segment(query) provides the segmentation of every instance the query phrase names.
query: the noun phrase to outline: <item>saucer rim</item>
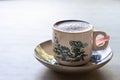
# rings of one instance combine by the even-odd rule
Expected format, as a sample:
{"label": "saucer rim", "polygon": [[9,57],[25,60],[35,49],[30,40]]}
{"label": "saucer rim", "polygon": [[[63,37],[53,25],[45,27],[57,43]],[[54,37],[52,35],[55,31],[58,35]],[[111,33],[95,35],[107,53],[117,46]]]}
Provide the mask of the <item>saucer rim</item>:
{"label": "saucer rim", "polygon": [[[49,62],[48,62],[45,60],[37,56],[37,54],[34,50],[34,54],[33,54],[36,59],[42,62],[50,65],[57,66],[70,67],[70,68],[73,67],[71,68],[76,67],[77,69],[77,67],[81,68],[80,67],[82,68],[83,66],[86,67],[88,67],[83,65],[81,66],[82,65],[76,66],[67,66],[59,64],[52,64]],[[101,61],[103,61],[102,59],[99,63],[101,64],[92,63],[90,65],[91,65],[95,66],[93,65],[98,66],[112,59],[113,55],[113,52],[110,52],[108,56],[105,58],[108,58],[107,60],[103,62]],[[90,60],[87,64],[91,62]],[[109,58],[107,57],[111,57]],[[90,67],[91,66],[89,66],[89,67]]]}

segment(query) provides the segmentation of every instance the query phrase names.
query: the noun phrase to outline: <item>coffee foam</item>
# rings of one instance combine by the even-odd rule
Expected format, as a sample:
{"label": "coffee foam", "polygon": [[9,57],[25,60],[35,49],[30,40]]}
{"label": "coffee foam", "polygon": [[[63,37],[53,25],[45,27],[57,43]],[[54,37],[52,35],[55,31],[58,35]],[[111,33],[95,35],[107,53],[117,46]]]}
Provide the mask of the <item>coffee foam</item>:
{"label": "coffee foam", "polygon": [[56,29],[61,31],[68,32],[74,32],[72,33],[77,32],[82,32],[90,30],[92,27],[89,23],[83,22],[65,22],[61,23],[55,26]]}

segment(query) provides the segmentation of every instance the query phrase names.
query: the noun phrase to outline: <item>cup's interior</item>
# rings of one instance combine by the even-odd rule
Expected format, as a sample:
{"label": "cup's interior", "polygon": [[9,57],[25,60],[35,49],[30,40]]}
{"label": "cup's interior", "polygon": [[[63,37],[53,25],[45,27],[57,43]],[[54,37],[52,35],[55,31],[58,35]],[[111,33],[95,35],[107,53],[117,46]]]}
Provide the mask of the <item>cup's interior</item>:
{"label": "cup's interior", "polygon": [[60,21],[56,23],[55,24],[53,28],[60,31],[69,32],[74,32],[72,33],[76,32],[80,32],[87,31],[91,29],[92,29],[92,24],[91,26],[88,22],[80,20],[63,20],[65,21]]}

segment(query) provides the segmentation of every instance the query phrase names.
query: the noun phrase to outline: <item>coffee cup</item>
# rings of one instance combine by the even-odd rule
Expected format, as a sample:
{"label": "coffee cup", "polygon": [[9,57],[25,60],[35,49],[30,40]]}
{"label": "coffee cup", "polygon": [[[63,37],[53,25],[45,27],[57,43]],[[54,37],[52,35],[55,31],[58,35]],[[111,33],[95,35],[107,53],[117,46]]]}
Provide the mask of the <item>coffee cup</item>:
{"label": "coffee cup", "polygon": [[[101,31],[95,31],[93,30],[93,26],[89,23],[85,21],[81,20],[65,20],[57,22],[56,22],[53,27],[53,32],[52,45],[55,59],[56,59],[58,63],[63,65],[70,66],[74,66],[81,65],[85,64],[90,61],[92,55],[92,51],[95,50],[101,50],[106,48],[108,44],[109,40],[109,37],[105,32]],[[101,38],[98,40],[96,40],[96,39],[98,35],[103,35],[103,38]]]}

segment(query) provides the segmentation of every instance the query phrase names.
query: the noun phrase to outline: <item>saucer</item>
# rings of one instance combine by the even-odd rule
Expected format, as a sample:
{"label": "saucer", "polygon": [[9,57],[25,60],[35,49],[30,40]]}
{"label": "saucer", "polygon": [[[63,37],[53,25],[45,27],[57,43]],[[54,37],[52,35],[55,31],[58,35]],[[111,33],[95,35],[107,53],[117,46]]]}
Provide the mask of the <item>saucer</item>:
{"label": "saucer", "polygon": [[50,40],[46,41],[42,43],[41,43],[35,48],[34,53],[35,51],[34,55],[37,60],[47,67],[53,70],[58,72],[69,73],[75,73],[73,72],[78,73],[80,73],[89,72],[97,69],[103,66],[111,60],[113,55],[112,51],[109,45],[106,49],[102,50],[94,51],[92,51],[92,55],[91,59],[88,63],[84,65],[71,67],[72,66],[65,66],[58,63],[57,62],[53,56],[52,43],[52,42],[53,41]]}

